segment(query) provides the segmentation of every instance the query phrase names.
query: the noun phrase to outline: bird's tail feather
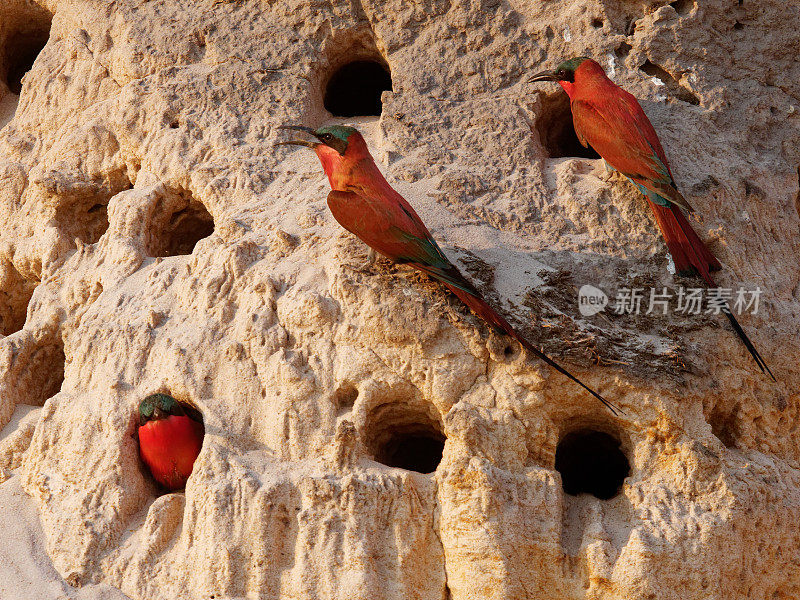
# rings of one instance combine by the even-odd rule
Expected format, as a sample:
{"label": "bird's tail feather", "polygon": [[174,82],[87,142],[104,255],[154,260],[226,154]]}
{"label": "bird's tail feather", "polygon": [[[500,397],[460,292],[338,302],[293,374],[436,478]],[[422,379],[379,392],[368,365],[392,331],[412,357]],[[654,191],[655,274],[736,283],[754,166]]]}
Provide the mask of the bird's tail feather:
{"label": "bird's tail feather", "polygon": [[721,269],[720,263],[708,249],[691,226],[678,206],[661,206],[650,201],[650,205],[669,250],[678,274],[685,275],[697,272],[709,285],[713,285],[710,273]]}
{"label": "bird's tail feather", "polygon": [[621,409],[590,388],[569,372],[554,361],[524,338],[500,315],[479,296],[465,291],[449,283],[444,282],[446,286],[476,314],[495,329],[515,339],[524,347],[557,371],[579,385],[603,403],[613,414],[617,415],[621,413]]}
{"label": "bird's tail feather", "polygon": [[759,367],[762,373],[767,373],[774,382],[776,379],[762,357],[749,338],[727,305],[725,305],[722,311],[726,316],[735,332],[747,349]]}
{"label": "bird's tail feather", "polygon": [[[700,239],[678,207],[666,207],[655,204],[651,200],[650,204],[679,274],[691,274],[698,273],[708,285],[712,287],[716,285],[710,273],[720,269],[721,265]],[[721,310],[728,319],[734,331],[745,346],[762,372],[767,374],[775,381],[774,376],[758,351],[726,304]]]}

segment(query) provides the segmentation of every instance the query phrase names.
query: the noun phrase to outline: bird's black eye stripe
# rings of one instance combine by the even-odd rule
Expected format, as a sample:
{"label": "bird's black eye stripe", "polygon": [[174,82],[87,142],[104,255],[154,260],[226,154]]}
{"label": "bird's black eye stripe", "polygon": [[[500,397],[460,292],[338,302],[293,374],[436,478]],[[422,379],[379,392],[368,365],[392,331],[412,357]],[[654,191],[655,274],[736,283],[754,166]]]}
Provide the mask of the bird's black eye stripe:
{"label": "bird's black eye stripe", "polygon": [[560,81],[574,82],[574,72],[563,68],[560,68],[556,73],[556,78]]}

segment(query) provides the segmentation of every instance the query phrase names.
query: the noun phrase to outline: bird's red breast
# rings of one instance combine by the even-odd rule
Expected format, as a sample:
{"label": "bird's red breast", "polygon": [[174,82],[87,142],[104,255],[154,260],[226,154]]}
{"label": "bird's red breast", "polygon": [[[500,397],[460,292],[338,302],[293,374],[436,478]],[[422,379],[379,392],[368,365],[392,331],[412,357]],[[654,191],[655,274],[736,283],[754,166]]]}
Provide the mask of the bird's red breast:
{"label": "bird's red breast", "polygon": [[204,431],[203,425],[185,416],[172,415],[166,418],[150,421],[138,428],[140,455],[158,483],[170,490],[180,489],[184,487],[202,446]]}

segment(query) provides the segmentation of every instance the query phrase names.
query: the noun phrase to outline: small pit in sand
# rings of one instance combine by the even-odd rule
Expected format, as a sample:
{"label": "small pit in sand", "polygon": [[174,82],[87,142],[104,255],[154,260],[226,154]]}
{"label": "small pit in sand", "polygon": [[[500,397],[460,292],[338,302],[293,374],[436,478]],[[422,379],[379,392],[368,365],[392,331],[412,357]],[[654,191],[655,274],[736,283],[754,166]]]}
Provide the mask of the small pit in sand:
{"label": "small pit in sand", "polygon": [[148,231],[149,237],[146,246],[146,250],[149,256],[158,257],[165,257],[191,254],[199,241],[209,236],[214,232],[215,226],[213,217],[202,203],[194,198],[186,191],[165,199],[156,210],[156,214]]}

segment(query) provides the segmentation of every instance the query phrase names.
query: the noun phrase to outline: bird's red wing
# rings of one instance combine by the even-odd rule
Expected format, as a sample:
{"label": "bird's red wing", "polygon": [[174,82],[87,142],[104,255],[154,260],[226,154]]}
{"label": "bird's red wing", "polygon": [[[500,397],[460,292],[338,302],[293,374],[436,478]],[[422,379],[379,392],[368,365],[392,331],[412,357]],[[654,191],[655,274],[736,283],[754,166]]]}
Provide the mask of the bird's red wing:
{"label": "bird's red wing", "polygon": [[634,97],[619,88],[618,93],[604,95],[599,102],[576,98],[571,104],[575,129],[580,140],[589,144],[613,167],[635,182],[664,198],[691,211],[691,207],[676,188],[663,149],[652,125]]}
{"label": "bird's red wing", "polygon": [[384,194],[382,198],[368,197],[365,192],[358,193],[353,191],[331,191],[328,196],[328,205],[336,220],[346,229],[355,235],[373,249],[396,262],[424,262],[427,256],[426,249],[421,247],[417,240],[432,240],[430,233],[410,206],[392,189],[393,196]]}

